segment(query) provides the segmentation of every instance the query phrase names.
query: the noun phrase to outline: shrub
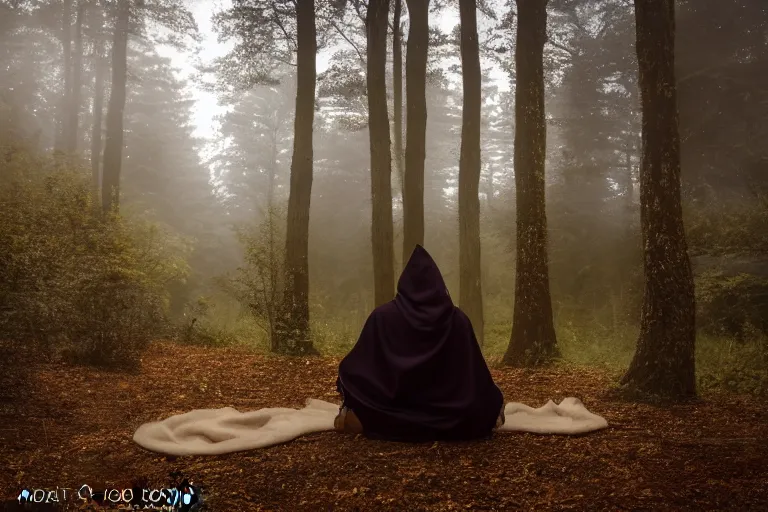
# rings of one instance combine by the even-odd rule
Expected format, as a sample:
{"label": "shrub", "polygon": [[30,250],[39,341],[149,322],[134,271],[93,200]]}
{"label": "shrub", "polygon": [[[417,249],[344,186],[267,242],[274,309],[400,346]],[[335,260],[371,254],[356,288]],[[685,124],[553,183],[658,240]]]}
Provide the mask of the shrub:
{"label": "shrub", "polygon": [[746,274],[727,276],[718,271],[709,271],[701,274],[697,279],[696,291],[698,328],[703,332],[710,335],[732,337],[738,340],[742,340],[768,334],[768,279]]}
{"label": "shrub", "polygon": [[22,152],[9,152],[0,164],[0,240],[0,336],[22,342],[32,342],[49,355],[59,349],[82,362],[105,365],[136,363],[139,352],[151,339],[163,333],[168,305],[167,289],[170,283],[184,278],[187,271],[182,242],[151,223],[138,218],[126,218],[116,214],[103,216],[95,203],[88,174],[75,164]]}
{"label": "shrub", "polygon": [[[203,346],[216,347],[234,344],[236,340],[234,324],[224,326],[214,321],[220,316],[215,314],[226,302],[222,300],[214,300],[207,296],[202,296],[185,304],[183,316],[184,320],[177,334],[178,339],[183,343]],[[233,323],[237,324],[237,318]]]}
{"label": "shrub", "polygon": [[235,275],[222,283],[223,287],[247,309],[255,322],[268,334],[272,351],[276,351],[276,338],[275,333],[282,300],[282,285],[284,277],[284,235],[285,217],[281,208],[271,207],[267,211],[263,220],[258,224],[241,228],[238,232],[238,238],[244,248],[244,264],[238,268]]}
{"label": "shrub", "polygon": [[768,396],[768,338],[762,337],[757,337],[747,341],[738,342],[734,340],[700,335],[697,340],[697,351],[696,356],[699,385],[702,389],[710,389],[740,393],[746,393],[763,397]]}
{"label": "shrub", "polygon": [[765,254],[768,250],[768,197],[760,196],[754,199],[738,203],[720,203],[705,206],[688,203],[684,209],[687,240],[692,254]]}

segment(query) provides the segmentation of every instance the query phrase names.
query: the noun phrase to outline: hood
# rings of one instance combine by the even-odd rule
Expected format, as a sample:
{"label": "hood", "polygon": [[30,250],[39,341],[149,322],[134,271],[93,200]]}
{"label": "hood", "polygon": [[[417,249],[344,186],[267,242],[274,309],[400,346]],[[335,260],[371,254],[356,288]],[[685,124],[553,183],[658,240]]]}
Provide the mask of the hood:
{"label": "hood", "polygon": [[443,278],[436,264],[430,255],[421,245],[417,245],[414,250],[399,279],[397,287],[396,304],[409,323],[418,330],[432,330],[442,327],[451,317],[454,307]]}

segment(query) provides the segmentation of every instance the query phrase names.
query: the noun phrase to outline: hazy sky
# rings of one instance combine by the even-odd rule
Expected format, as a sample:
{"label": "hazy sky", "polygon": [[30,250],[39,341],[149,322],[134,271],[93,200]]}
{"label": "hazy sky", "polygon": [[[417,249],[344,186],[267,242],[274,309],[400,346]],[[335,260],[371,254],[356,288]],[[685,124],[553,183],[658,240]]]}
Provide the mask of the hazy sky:
{"label": "hazy sky", "polygon": [[[230,4],[229,0],[207,0],[193,3],[190,8],[196,20],[203,39],[202,49],[198,57],[205,63],[226,53],[228,46],[218,43],[216,35],[213,31],[211,18],[213,14],[221,10]],[[191,87],[194,93],[197,103],[193,118],[197,127],[195,135],[200,137],[211,138],[215,133],[214,116],[225,110],[218,105],[214,94],[203,91],[192,83]],[[196,57],[192,52],[186,53],[176,51],[168,47],[158,50],[162,54],[171,58],[174,66],[178,68],[183,76],[188,77],[193,71],[193,64]]]}
{"label": "hazy sky", "polygon": [[[217,12],[231,5],[230,0],[190,0],[190,9],[195,17],[203,39],[202,50],[198,56],[203,62],[207,62],[226,53],[228,45],[218,44],[216,35],[213,31],[211,17]],[[195,135],[208,139],[213,138],[216,133],[216,125],[213,120],[214,116],[223,112],[225,108],[218,105],[214,94],[203,91],[192,83],[191,87],[197,102],[193,118],[196,128]],[[181,75],[187,77],[193,72],[194,54],[179,52],[169,48],[161,48],[160,53],[172,59],[173,64],[181,71]],[[447,9],[443,14],[435,19],[436,24],[443,32],[450,32],[459,21],[458,12],[454,9]],[[317,73],[323,72],[327,68],[331,51],[318,54],[317,61]],[[492,76],[502,90],[507,88],[504,73],[499,69],[494,69]],[[458,63],[458,55],[453,60]]]}

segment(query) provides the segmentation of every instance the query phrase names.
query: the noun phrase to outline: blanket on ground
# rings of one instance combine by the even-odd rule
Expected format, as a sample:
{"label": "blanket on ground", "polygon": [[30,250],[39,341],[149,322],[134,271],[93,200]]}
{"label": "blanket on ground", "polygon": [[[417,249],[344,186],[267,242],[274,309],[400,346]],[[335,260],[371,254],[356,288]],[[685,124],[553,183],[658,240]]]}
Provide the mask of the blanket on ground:
{"label": "blanket on ground", "polygon": [[[339,405],[316,399],[309,399],[304,409],[278,408],[266,408],[249,412],[240,412],[230,407],[215,409],[200,409],[170,417],[162,421],[143,424],[136,431],[133,438],[136,443],[151,451],[172,455],[206,455],[221,454],[267,447],[286,442],[306,434],[333,430],[334,419],[339,410]],[[577,398],[570,397],[557,404],[551,401],[539,408],[533,408],[521,403],[508,403],[505,407],[505,423],[498,431],[513,431],[543,434],[560,434],[573,435],[586,433],[607,427],[608,423],[604,418],[590,412]]]}

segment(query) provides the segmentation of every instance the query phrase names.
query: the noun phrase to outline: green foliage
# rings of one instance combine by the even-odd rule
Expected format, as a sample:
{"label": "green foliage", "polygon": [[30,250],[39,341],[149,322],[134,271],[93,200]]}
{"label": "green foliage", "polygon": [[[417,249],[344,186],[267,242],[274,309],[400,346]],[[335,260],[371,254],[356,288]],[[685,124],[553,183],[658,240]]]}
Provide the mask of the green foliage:
{"label": "green foliage", "polygon": [[358,338],[363,322],[358,322],[354,318],[335,315],[328,315],[323,313],[321,302],[315,300],[310,304],[311,310],[311,329],[313,340],[313,346],[324,355],[339,357],[343,357],[352,349]]}
{"label": "green foliage", "polygon": [[219,317],[220,312],[227,303],[222,300],[216,300],[206,296],[200,296],[196,300],[189,302],[185,305],[183,317],[184,321],[178,337],[182,343],[214,347],[220,347],[234,344],[237,339],[235,332],[231,325],[216,321]]}
{"label": "green foliage", "polygon": [[[744,393],[760,396],[768,396],[768,336],[747,327],[744,331],[748,334],[741,341],[727,334],[708,334],[706,329],[702,329],[697,337],[696,350],[697,382],[700,390],[707,391]],[[587,367],[600,366],[618,377],[626,370],[633,355],[639,332],[636,322],[610,323],[611,315],[597,312],[590,316],[562,311],[556,318],[557,337],[563,363]],[[486,339],[483,351],[490,365],[499,362],[509,342],[511,328],[512,302],[486,297]],[[726,281],[732,285],[749,281],[742,278]],[[712,288],[700,279],[696,286],[700,288]]]}
{"label": "green foliage", "polygon": [[557,326],[558,343],[564,360],[580,365],[601,366],[616,370],[623,370],[627,368],[632,358],[637,340],[639,331],[637,327],[625,325],[616,328],[596,322],[581,322],[570,320],[559,322]]}
{"label": "green foliage", "polygon": [[738,342],[732,339],[704,335],[697,339],[697,361],[698,385],[703,389],[752,394],[758,396],[768,396],[768,337],[759,337],[746,342]]}
{"label": "green foliage", "polygon": [[697,322],[699,329],[708,334],[731,337],[742,340],[768,334],[768,279],[742,274],[727,276],[719,271],[709,271],[702,274],[697,280],[696,294],[697,304]]}
{"label": "green foliage", "polygon": [[275,333],[278,315],[281,305],[284,273],[285,247],[284,227],[286,223],[282,207],[273,206],[267,209],[264,219],[258,224],[241,228],[237,234],[244,250],[244,263],[232,278],[225,283],[226,288],[250,314],[254,322],[264,330],[271,341],[270,346],[274,351],[276,339]]}
{"label": "green foliage", "polygon": [[168,285],[184,278],[187,272],[183,243],[151,223],[138,218],[127,219],[118,215],[103,216],[93,199],[88,175],[76,165],[24,152],[9,152],[0,167],[0,215],[3,219],[0,229],[0,311],[0,336],[22,342],[37,343],[48,352],[59,349],[82,362],[107,365],[134,363],[141,349],[152,339],[162,336],[168,304]]}
{"label": "green foliage", "polygon": [[768,253],[768,197],[758,197],[757,200],[721,203],[717,203],[704,206],[698,203],[689,203],[684,210],[687,239],[692,252],[707,254],[739,254]]}

